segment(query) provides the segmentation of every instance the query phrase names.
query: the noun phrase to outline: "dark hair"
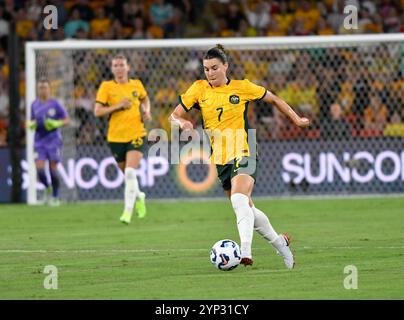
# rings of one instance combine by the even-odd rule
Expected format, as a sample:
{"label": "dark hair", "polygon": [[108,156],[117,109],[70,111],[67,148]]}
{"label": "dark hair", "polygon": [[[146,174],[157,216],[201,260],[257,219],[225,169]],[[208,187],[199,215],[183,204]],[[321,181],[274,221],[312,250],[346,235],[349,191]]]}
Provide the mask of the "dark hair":
{"label": "dark hair", "polygon": [[221,44],[217,44],[216,47],[212,48],[208,50],[204,57],[204,59],[212,59],[216,58],[220,60],[223,64],[228,63],[228,59],[223,46]]}
{"label": "dark hair", "polygon": [[118,55],[113,56],[112,60],[110,61],[119,59],[126,60],[128,63],[128,60],[125,55],[121,54],[116,54]]}

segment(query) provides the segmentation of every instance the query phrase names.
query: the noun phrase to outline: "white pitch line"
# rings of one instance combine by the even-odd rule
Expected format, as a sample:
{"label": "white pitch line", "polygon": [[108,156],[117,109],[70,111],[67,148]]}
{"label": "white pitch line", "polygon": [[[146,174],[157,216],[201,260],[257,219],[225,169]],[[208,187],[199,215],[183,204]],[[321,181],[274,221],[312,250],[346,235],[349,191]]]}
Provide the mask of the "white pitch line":
{"label": "white pitch line", "polygon": [[[93,249],[71,250],[42,250],[38,249],[34,250],[12,249],[0,249],[0,253],[54,253],[141,253],[164,252],[183,252],[200,251],[209,252],[211,249],[193,248],[184,248],[180,249],[112,249],[108,250],[100,249]],[[372,247],[364,246],[333,246],[325,247],[327,246],[317,247],[304,246],[302,247],[294,247],[294,249],[313,250],[348,250],[371,249],[392,249],[390,250],[404,249],[404,246],[376,246]],[[268,250],[268,247],[261,247],[259,248],[254,248],[254,250]]]}

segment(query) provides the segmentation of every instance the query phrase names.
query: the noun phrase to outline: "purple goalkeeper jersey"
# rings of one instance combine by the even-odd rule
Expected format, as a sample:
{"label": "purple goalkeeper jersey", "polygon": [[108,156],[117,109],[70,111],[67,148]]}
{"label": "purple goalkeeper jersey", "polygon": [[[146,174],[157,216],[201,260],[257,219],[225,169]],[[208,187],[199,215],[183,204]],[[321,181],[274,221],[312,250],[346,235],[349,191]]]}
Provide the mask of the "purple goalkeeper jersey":
{"label": "purple goalkeeper jersey", "polygon": [[54,99],[50,99],[46,101],[41,101],[40,99],[36,99],[32,104],[31,120],[35,120],[37,124],[35,135],[35,148],[39,148],[43,147],[50,148],[56,148],[61,147],[62,143],[62,139],[61,132],[60,128],[49,131],[45,130],[44,123],[45,119],[48,118],[55,120],[59,120],[63,119],[67,117],[67,112],[63,107],[58,101]]}

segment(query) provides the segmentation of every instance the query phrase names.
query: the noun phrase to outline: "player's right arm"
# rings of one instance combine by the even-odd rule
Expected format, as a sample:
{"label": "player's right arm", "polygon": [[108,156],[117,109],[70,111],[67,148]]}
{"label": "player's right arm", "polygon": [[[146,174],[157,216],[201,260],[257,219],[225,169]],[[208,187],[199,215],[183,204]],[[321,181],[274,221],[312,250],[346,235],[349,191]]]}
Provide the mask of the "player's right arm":
{"label": "player's right arm", "polygon": [[131,102],[129,98],[124,98],[118,103],[114,105],[108,105],[108,100],[109,92],[107,84],[104,82],[102,82],[99,89],[98,89],[95,106],[94,111],[95,118],[96,117],[100,117],[109,115],[114,112],[123,109],[130,108],[131,104]]}
{"label": "player's right arm", "polygon": [[186,92],[179,97],[180,102],[170,116],[169,119],[171,123],[179,125],[181,130],[193,130],[193,124],[185,118],[186,113],[192,109],[194,105],[198,102],[198,98],[200,94],[200,86],[199,88],[200,81],[196,81],[190,86]]}
{"label": "player's right arm", "polygon": [[175,109],[171,114],[169,118],[170,122],[176,124],[180,127],[181,130],[192,130],[193,128],[193,124],[189,121],[185,119],[186,112],[181,104],[178,104]]}
{"label": "player's right arm", "polygon": [[116,104],[111,106],[107,106],[97,101],[95,104],[94,113],[95,117],[100,117],[108,115],[118,110],[130,108],[131,104],[130,100],[127,98],[123,98],[120,102]]}

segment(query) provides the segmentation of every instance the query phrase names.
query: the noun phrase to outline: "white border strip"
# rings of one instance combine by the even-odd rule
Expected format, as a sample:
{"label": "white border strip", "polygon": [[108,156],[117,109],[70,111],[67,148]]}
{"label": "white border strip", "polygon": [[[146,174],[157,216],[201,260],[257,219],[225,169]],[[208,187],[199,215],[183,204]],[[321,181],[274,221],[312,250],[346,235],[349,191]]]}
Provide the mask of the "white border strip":
{"label": "white border strip", "polygon": [[338,44],[382,42],[397,42],[404,41],[404,33],[393,33],[389,34],[343,35],[319,36],[298,36],[276,37],[235,38],[206,38],[186,39],[132,40],[84,40],[68,39],[61,41],[35,42],[26,42],[26,49],[42,50],[63,49],[89,49],[142,48],[162,48],[185,47],[200,47],[213,46],[220,43],[226,46],[232,46],[265,45],[269,46],[288,45],[288,46],[299,45]]}

